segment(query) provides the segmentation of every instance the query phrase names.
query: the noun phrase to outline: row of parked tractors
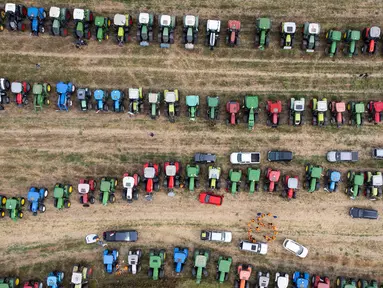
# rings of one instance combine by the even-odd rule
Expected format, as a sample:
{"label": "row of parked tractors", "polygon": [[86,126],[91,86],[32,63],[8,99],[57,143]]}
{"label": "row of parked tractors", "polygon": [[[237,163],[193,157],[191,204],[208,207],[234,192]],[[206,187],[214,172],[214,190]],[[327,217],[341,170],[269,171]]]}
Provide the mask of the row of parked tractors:
{"label": "row of parked tractors", "polygon": [[[133,24],[133,17],[128,14],[115,14],[113,20],[104,16],[93,16],[93,12],[88,9],[76,9],[72,11],[67,8],[51,7],[49,11],[51,34],[57,36],[68,36],[68,23],[73,19],[75,27],[74,34],[78,45],[86,44],[85,40],[92,38],[92,30],[98,42],[109,38],[110,29],[113,28],[117,43],[121,45],[131,40],[130,32]],[[373,54],[378,52],[377,43],[382,35],[379,26],[366,27],[363,31],[350,29],[343,32],[335,29],[326,30],[326,39],[328,44],[325,51],[332,58],[337,52],[339,42],[345,41],[344,54],[350,57],[358,54],[358,41],[362,38],[363,44],[361,48],[362,53]],[[10,30],[18,30],[23,31],[27,28],[24,19],[29,18],[31,22],[31,30],[34,35],[45,32],[47,14],[44,8],[31,7],[27,8],[22,5],[7,3],[1,12],[0,31],[6,27]],[[141,46],[148,46],[154,39],[154,27],[155,17],[153,13],[141,12],[137,18],[137,30],[136,39]],[[158,17],[158,41],[161,48],[168,48],[174,43],[176,23],[176,16],[162,14]],[[186,49],[193,49],[198,42],[199,17],[195,15],[183,15],[182,41]],[[307,52],[314,52],[320,45],[320,38],[321,28],[319,23],[305,22],[302,29],[302,38],[301,49]],[[261,50],[269,46],[270,36],[272,25],[270,18],[258,18],[256,21],[255,46]],[[221,20],[208,19],[206,25],[205,45],[212,49],[220,44]],[[294,40],[297,29],[296,22],[283,22],[280,26],[280,45],[282,49],[292,49],[294,45]],[[241,21],[236,20],[228,20],[225,39],[227,45],[236,46],[240,44]]]}
{"label": "row of parked tractors", "polygon": [[[312,125],[325,126],[330,123],[339,127],[346,123],[344,114],[347,110],[350,116],[349,125],[363,126],[364,115],[367,111],[368,121],[376,124],[382,121],[383,115],[383,101],[370,100],[366,102],[360,101],[330,101],[325,98],[314,98],[309,102],[309,107],[312,111]],[[138,114],[144,112],[145,99],[149,105],[147,109],[151,118],[155,119],[160,116],[160,108],[162,101],[165,106],[164,111],[170,122],[174,122],[176,117],[180,115],[180,95],[178,90],[166,90],[162,92],[148,92],[145,96],[143,89],[139,88],[128,88],[128,114]],[[9,104],[11,100],[10,91],[13,96],[13,100],[19,107],[29,104],[29,95],[32,91],[34,108],[38,110],[50,104],[50,93],[53,87],[48,83],[35,83],[32,87],[27,81],[17,82],[11,82],[5,78],[0,78],[0,110],[4,109],[4,104]],[[99,89],[93,91],[88,88],[77,88],[77,99],[81,111],[87,111],[93,109],[100,111],[109,111],[109,99],[112,99],[112,111],[117,112],[125,112],[125,92],[118,89],[110,91]],[[253,129],[258,117],[260,105],[259,96],[247,95],[242,102],[234,100],[226,102],[225,107],[228,116],[226,122],[233,125],[238,124],[242,120],[247,123],[249,129]],[[289,116],[288,121],[289,125],[299,126],[304,124],[304,114],[306,107],[306,98],[292,98],[287,102]],[[72,104],[72,96],[75,92],[77,87],[72,83],[58,82],[56,86],[57,100],[57,107],[61,110],[67,111]],[[265,109],[268,117],[267,124],[275,128],[279,125],[283,104],[281,100],[266,100]],[[206,101],[206,117],[211,120],[219,120],[220,114],[220,100],[218,96],[207,96]],[[186,95],[185,100],[189,119],[194,120],[200,115],[200,97],[196,95]]]}

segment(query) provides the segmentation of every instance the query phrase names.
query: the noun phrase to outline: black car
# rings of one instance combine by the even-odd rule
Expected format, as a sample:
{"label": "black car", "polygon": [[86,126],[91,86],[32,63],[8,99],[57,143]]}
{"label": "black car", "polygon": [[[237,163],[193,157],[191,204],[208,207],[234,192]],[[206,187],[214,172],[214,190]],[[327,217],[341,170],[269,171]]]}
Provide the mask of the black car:
{"label": "black car", "polygon": [[197,153],[194,155],[194,159],[195,163],[214,163],[216,160],[216,156],[215,154],[205,153]]}
{"label": "black car", "polygon": [[138,239],[138,232],[135,230],[122,230],[118,231],[107,231],[103,233],[103,237],[104,241],[113,242],[136,242]]}
{"label": "black car", "polygon": [[378,212],[377,210],[351,207],[349,213],[352,218],[356,218],[373,219],[378,219]]}
{"label": "black car", "polygon": [[267,157],[268,161],[276,162],[277,161],[291,161],[293,158],[293,153],[290,151],[268,151],[268,155]]}

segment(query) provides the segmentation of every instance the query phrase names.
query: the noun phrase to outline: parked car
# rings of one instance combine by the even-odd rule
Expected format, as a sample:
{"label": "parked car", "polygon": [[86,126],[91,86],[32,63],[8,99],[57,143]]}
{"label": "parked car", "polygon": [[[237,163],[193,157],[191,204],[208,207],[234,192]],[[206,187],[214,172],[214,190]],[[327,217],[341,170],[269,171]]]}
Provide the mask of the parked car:
{"label": "parked car", "polygon": [[344,162],[346,161],[351,162],[349,161],[354,162],[358,161],[358,152],[356,151],[347,151],[335,150],[333,151],[329,151],[327,154],[327,161],[332,162]]}
{"label": "parked car", "polygon": [[206,204],[210,204],[219,206],[222,205],[223,200],[223,196],[214,194],[215,193],[205,192],[201,192],[199,196],[199,201],[202,203]]}
{"label": "parked car", "polygon": [[375,159],[383,159],[383,148],[374,148],[372,151],[372,157]]}
{"label": "parked car", "polygon": [[205,153],[195,153],[194,158],[195,163],[214,163],[216,160],[216,156],[215,154]]}
{"label": "parked car", "polygon": [[378,219],[378,210],[359,208],[355,207],[351,207],[353,208],[350,208],[349,213],[352,218],[356,218],[373,219]]}
{"label": "parked car", "polygon": [[105,241],[114,242],[136,242],[138,239],[138,232],[135,230],[122,230],[118,231],[107,231],[103,233],[103,238]]}
{"label": "parked car", "polygon": [[267,255],[268,245],[267,243],[259,242],[254,243],[246,241],[241,241],[239,246],[240,250],[245,251],[247,251],[263,255]]}
{"label": "parked car", "polygon": [[260,153],[258,152],[235,152],[230,154],[230,162],[233,164],[259,164],[260,162]]}
{"label": "parked car", "polygon": [[202,230],[201,233],[201,240],[213,241],[222,242],[226,242],[228,243],[232,241],[232,233],[227,231],[210,231]]}
{"label": "parked car", "polygon": [[268,151],[268,156],[267,154],[268,161],[276,162],[279,161],[291,161],[293,158],[293,153],[290,151]]}
{"label": "parked car", "polygon": [[306,257],[308,253],[308,249],[302,245],[290,239],[285,239],[283,243],[283,247],[290,252],[301,258],[305,258]]}

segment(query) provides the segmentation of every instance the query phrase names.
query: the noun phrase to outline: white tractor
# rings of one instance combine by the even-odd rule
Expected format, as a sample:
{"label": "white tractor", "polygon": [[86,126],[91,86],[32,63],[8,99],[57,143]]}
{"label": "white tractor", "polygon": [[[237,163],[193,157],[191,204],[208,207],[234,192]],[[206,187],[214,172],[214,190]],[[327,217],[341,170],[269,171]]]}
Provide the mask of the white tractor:
{"label": "white tractor", "polygon": [[183,32],[182,41],[185,45],[185,49],[190,49],[188,50],[194,49],[195,44],[197,44],[198,40],[198,34],[199,18],[198,16],[190,15],[185,15],[183,18]]}
{"label": "white tractor", "polygon": [[296,23],[294,22],[284,22],[282,23],[281,32],[281,48],[286,49],[292,49],[294,41],[294,38],[296,30]]}
{"label": "white tractor", "polygon": [[275,278],[275,287],[278,288],[287,288],[289,284],[289,275],[287,273],[283,273],[277,272]]}
{"label": "white tractor", "polygon": [[268,288],[270,279],[270,273],[268,272],[263,272],[259,271],[258,274],[258,284],[257,288]]}
{"label": "white tractor", "polygon": [[219,44],[219,36],[221,24],[221,21],[219,20],[208,20],[207,23],[207,33],[205,43],[205,45],[210,47],[211,51],[212,50],[217,46],[218,48]]}
{"label": "white tractor", "polygon": [[141,271],[141,259],[142,253],[140,249],[136,250],[129,250],[128,255],[128,271],[134,275]]}
{"label": "white tractor", "polygon": [[138,185],[140,182],[140,176],[137,174],[133,174],[135,175],[131,176],[127,173],[125,173],[123,177],[123,199],[128,201],[128,203],[130,203],[138,199]]}
{"label": "white tractor", "polygon": [[90,276],[93,270],[87,267],[83,267],[79,265],[75,265],[72,270],[71,285],[71,287],[79,288],[83,288],[88,287],[89,279]]}

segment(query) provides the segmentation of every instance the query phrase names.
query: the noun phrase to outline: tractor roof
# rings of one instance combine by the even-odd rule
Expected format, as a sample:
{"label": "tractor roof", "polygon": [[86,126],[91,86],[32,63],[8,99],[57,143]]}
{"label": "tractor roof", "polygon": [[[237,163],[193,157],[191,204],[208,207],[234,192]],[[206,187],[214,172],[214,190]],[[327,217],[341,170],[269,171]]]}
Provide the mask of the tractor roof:
{"label": "tractor roof", "polygon": [[239,182],[241,179],[242,173],[241,171],[237,171],[231,170],[230,173],[231,171],[230,176],[230,181],[235,182]]}
{"label": "tractor roof", "polygon": [[159,100],[159,93],[149,93],[148,98],[149,103],[157,103]]}
{"label": "tractor roof", "polygon": [[95,19],[95,25],[99,27],[103,26],[105,22],[105,18],[101,16],[96,16]]}
{"label": "tractor roof", "polygon": [[27,13],[28,17],[37,17],[39,13],[39,9],[36,7],[30,7],[27,9]]}
{"label": "tractor roof", "polygon": [[74,8],[73,15],[73,19],[76,20],[83,20],[85,15],[85,13],[84,9],[80,9],[76,8],[75,10]]}
{"label": "tractor roof", "polygon": [[369,34],[371,38],[380,38],[381,30],[380,28],[376,26],[372,26],[370,29]]}
{"label": "tractor roof", "polygon": [[120,90],[114,90],[112,91],[111,92],[111,99],[115,101],[120,100],[121,98],[121,94],[122,94]]}
{"label": "tractor roof", "polygon": [[354,108],[356,113],[364,113],[365,111],[365,107],[364,103],[359,103],[355,104]]}
{"label": "tractor roof", "polygon": [[139,14],[139,18],[138,20],[140,24],[148,24],[150,20],[150,14],[148,13],[141,13]]}
{"label": "tractor roof", "polygon": [[354,183],[355,185],[359,185],[359,186],[363,185],[364,181],[364,175],[362,174],[356,174],[354,177]]}
{"label": "tractor roof", "polygon": [[62,10],[58,7],[51,7],[49,11],[49,17],[54,18],[58,18],[60,15],[60,11]]}
{"label": "tractor roof", "polygon": [[337,30],[331,30],[330,40],[335,41],[340,41],[342,38],[342,32]]}
{"label": "tractor roof", "polygon": [[289,278],[285,276],[279,276],[277,280],[277,287],[287,287],[289,282]]}
{"label": "tractor roof", "polygon": [[18,202],[18,200],[17,199],[9,198],[8,200],[7,198],[6,205],[6,209],[13,210],[11,209],[16,209]]}
{"label": "tractor roof", "polygon": [[6,3],[5,7],[5,11],[7,12],[11,12],[15,13],[16,9],[16,4],[12,3]]}
{"label": "tractor roof", "polygon": [[358,41],[361,37],[361,32],[358,30],[353,30],[352,29],[351,34],[350,36],[351,40]]}
{"label": "tractor roof", "polygon": [[113,264],[114,260],[114,259],[113,255],[109,254],[103,256],[103,260],[104,264]]}
{"label": "tractor roof", "polygon": [[86,96],[86,90],[83,88],[79,88],[81,89],[77,89],[77,96],[78,100],[84,100]]}
{"label": "tractor roof", "polygon": [[199,172],[199,168],[198,164],[197,166],[192,166],[188,165],[187,168],[187,176],[190,177],[194,177],[198,176]]}
{"label": "tractor roof", "polygon": [[74,272],[73,274],[72,272],[71,283],[77,285],[81,285],[82,283],[83,277],[82,273],[78,272]]}
{"label": "tractor roof", "polygon": [[123,187],[126,188],[132,188],[134,185],[135,181],[133,177],[131,176],[126,176],[128,177],[123,177]]}
{"label": "tractor roof", "polygon": [[184,263],[187,257],[187,253],[186,255],[183,251],[179,251],[174,253],[174,258],[175,262],[177,262]]}
{"label": "tractor roof", "polygon": [[128,89],[129,99],[133,99],[134,100],[139,99],[140,95],[140,89],[136,88],[130,88]]}
{"label": "tractor roof", "polygon": [[208,95],[207,100],[208,107],[217,107],[219,104],[219,97],[215,96],[209,96]]}
{"label": "tractor roof", "polygon": [[94,91],[94,97],[96,100],[100,100],[104,98],[105,94],[104,90],[98,89]]}
{"label": "tractor roof", "polygon": [[292,34],[296,32],[296,23],[294,22],[284,22],[283,25],[283,32],[285,33]]}
{"label": "tractor roof", "polygon": [[100,189],[102,192],[106,191],[110,191],[111,187],[111,182],[107,180],[102,180],[100,185]]}
{"label": "tractor roof", "polygon": [[249,95],[245,96],[245,105],[247,109],[251,109],[252,108],[257,109],[259,105],[258,96],[252,96]]}
{"label": "tractor roof", "polygon": [[311,177],[316,178],[320,178],[322,173],[322,167],[316,166],[314,167],[312,167],[311,174],[310,172]]}
{"label": "tractor roof", "polygon": [[209,179],[219,179],[221,170],[219,169],[221,168],[213,167],[209,167],[209,172],[208,172],[209,174],[208,175]]}
{"label": "tractor roof", "polygon": [[294,103],[294,111],[300,112],[304,111],[305,107],[305,100],[306,99],[302,98],[298,100],[295,100]]}
{"label": "tractor roof", "polygon": [[381,174],[379,175],[373,175],[372,178],[372,184],[375,186],[382,186],[383,184],[383,178]]}
{"label": "tractor roof", "polygon": [[241,22],[237,20],[229,20],[228,23],[228,28],[234,30],[240,30],[241,26]]}
{"label": "tractor roof", "polygon": [[68,89],[68,84],[62,83],[64,82],[59,82],[58,84],[57,82],[56,88],[57,92],[61,94],[66,93]]}
{"label": "tractor roof", "polygon": [[208,260],[206,256],[204,255],[197,255],[195,258],[195,266],[198,267],[206,267],[207,261]]}
{"label": "tractor roof", "polygon": [[320,24],[318,23],[310,23],[308,29],[308,33],[310,34],[319,35],[320,33]]}
{"label": "tractor roof", "polygon": [[32,202],[35,201],[39,200],[40,196],[40,194],[36,191],[29,191],[27,197],[28,201]]}
{"label": "tractor roof", "polygon": [[115,14],[114,19],[114,25],[119,26],[125,26],[125,25],[127,21],[126,16],[122,14]]}
{"label": "tractor roof", "polygon": [[335,108],[337,112],[344,112],[346,109],[346,103],[344,102],[338,102],[335,104]]}
{"label": "tractor roof", "polygon": [[324,112],[328,110],[327,100],[321,100],[317,102],[317,111],[322,112]]}
{"label": "tractor roof", "polygon": [[22,83],[18,82],[12,82],[11,85],[11,92],[14,93],[18,93],[22,92],[23,88],[22,90]]}
{"label": "tractor roof", "polygon": [[279,179],[281,172],[277,170],[272,170],[271,172],[270,170],[269,177],[268,175],[269,180],[274,182],[279,180]]}
{"label": "tractor roof", "polygon": [[194,26],[196,22],[196,17],[193,15],[186,15],[184,19],[184,25],[187,26]]}
{"label": "tractor roof", "polygon": [[80,183],[82,184],[78,184],[78,192],[81,194],[87,194],[90,190],[90,185],[87,183]]}
{"label": "tractor roof", "polygon": [[175,176],[177,171],[177,167],[174,165],[167,165],[165,169],[165,172],[166,176]]}
{"label": "tractor roof", "polygon": [[163,26],[170,26],[172,24],[171,21],[171,16],[169,15],[161,15],[160,18],[160,25]]}
{"label": "tractor roof", "polygon": [[165,102],[170,103],[174,103],[176,100],[176,95],[174,91],[169,91],[165,93]]}
{"label": "tractor roof", "polygon": [[226,272],[226,273],[230,271],[230,267],[232,262],[231,259],[232,258],[227,258],[229,259],[223,259],[219,261],[218,270],[221,272]]}
{"label": "tractor roof", "polygon": [[282,105],[281,101],[277,101],[273,102],[274,101],[268,101],[268,108],[271,113],[280,113],[282,110]]}
{"label": "tractor roof", "polygon": [[61,187],[55,187],[54,190],[54,198],[62,198],[64,194],[64,189]]}
{"label": "tractor roof", "polygon": [[258,29],[267,30],[271,28],[271,20],[268,18],[261,18],[257,19],[257,27]]}
{"label": "tractor roof", "polygon": [[156,172],[154,167],[146,167],[144,170],[144,178],[151,179],[155,177]]}
{"label": "tractor roof", "polygon": [[207,31],[215,31],[219,32],[220,31],[220,27],[221,21],[219,20],[208,20],[207,23]]}
{"label": "tractor roof", "polygon": [[251,181],[259,181],[261,172],[260,169],[255,169],[249,168],[248,171],[248,179]]}
{"label": "tractor roof", "polygon": [[288,179],[288,181],[287,185],[289,189],[297,189],[298,187],[298,179],[292,177]]}
{"label": "tractor roof", "polygon": [[33,94],[41,94],[43,90],[43,85],[41,84],[34,84],[33,87],[32,92],[33,90]]}
{"label": "tractor roof", "polygon": [[330,175],[330,181],[337,182],[339,182],[341,178],[341,173],[337,171],[332,171]]}
{"label": "tractor roof", "polygon": [[49,285],[51,287],[57,287],[58,285],[57,286],[58,278],[54,275],[52,275],[48,277],[47,280],[47,285]]}
{"label": "tractor roof", "polygon": [[199,105],[199,96],[197,95],[190,95],[186,96],[186,105],[190,107],[194,107]]}
{"label": "tractor roof", "polygon": [[161,267],[162,261],[161,262],[161,257],[158,255],[152,255],[154,256],[150,256],[149,263],[149,267],[152,268],[157,268]]}

